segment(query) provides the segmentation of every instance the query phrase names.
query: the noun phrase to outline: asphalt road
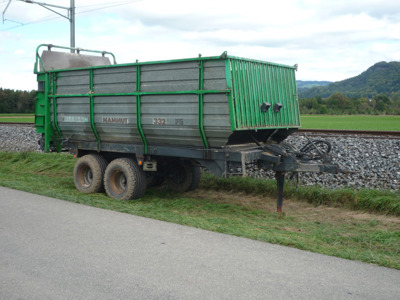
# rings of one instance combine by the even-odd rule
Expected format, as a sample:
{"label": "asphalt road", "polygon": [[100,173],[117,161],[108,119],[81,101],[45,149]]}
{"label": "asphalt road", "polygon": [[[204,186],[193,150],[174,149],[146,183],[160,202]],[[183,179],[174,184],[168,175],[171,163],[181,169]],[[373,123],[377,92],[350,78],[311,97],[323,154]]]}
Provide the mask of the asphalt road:
{"label": "asphalt road", "polygon": [[279,246],[130,215],[85,206],[0,187],[0,299],[392,299],[400,299],[400,271]]}

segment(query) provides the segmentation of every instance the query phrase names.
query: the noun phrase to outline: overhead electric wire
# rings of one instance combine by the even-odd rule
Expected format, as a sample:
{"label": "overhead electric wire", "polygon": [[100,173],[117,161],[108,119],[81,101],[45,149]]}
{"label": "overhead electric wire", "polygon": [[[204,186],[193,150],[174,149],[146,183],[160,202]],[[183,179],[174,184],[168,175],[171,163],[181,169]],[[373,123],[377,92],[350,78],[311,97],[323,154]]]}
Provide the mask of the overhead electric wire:
{"label": "overhead electric wire", "polygon": [[[108,2],[96,4],[88,5],[80,7],[75,7],[75,15],[80,14],[89,13],[95,11],[101,10],[114,7],[121,6],[137,2],[140,2],[144,0],[134,0],[132,1],[122,1],[118,3],[112,2]],[[6,31],[18,28],[48,21],[56,19],[61,18],[61,16],[55,16],[51,17],[49,14],[49,17],[45,17],[44,19],[41,19],[25,23],[20,22],[15,20],[5,19],[5,21],[9,21],[21,24],[22,25],[18,25],[11,27],[3,29],[0,29],[0,31]],[[94,6],[105,5],[107,4],[111,4],[110,5],[79,12],[76,11],[77,9],[89,7]],[[6,1],[0,2],[0,4],[3,3],[7,2],[7,0]]]}
{"label": "overhead electric wire", "polygon": [[[79,14],[91,12],[104,9],[109,8],[120,6],[137,2],[140,2],[144,0],[133,0],[135,1],[130,1],[126,2],[126,1],[123,3],[118,3],[120,4],[115,3],[112,5],[102,7],[95,9],[80,12],[76,12],[76,14]],[[94,6],[96,5],[91,5]],[[90,6],[85,6],[88,7]],[[111,1],[110,3],[112,3]],[[104,4],[106,4],[105,2]]]}

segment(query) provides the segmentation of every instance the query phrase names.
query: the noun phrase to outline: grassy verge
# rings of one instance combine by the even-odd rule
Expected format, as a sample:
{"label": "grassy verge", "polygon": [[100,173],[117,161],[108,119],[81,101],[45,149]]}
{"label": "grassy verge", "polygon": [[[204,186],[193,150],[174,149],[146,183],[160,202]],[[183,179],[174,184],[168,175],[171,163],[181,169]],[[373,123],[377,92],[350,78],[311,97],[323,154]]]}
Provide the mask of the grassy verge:
{"label": "grassy verge", "polygon": [[302,128],[307,129],[327,129],[360,130],[394,131],[400,131],[400,116],[381,116],[359,115],[301,115],[301,124]]}
{"label": "grassy verge", "polygon": [[[304,201],[314,205],[324,205],[332,207],[341,207],[354,210],[358,210],[366,212],[386,214],[389,215],[400,216],[400,194],[387,191],[371,190],[362,190],[358,191],[350,189],[342,189],[332,190],[316,186],[310,187],[296,187],[290,184],[285,184],[284,197]],[[276,195],[276,182],[260,179],[234,177],[236,178],[216,178],[215,176],[206,174],[202,179],[202,186],[205,188],[211,188],[215,190],[222,190],[234,192],[245,192],[243,193],[263,196],[272,196]]]}
{"label": "grassy verge", "polygon": [[[0,184],[4,186],[110,210],[153,218],[219,232],[288,246],[329,255],[372,263],[393,268],[400,269],[400,219],[394,216],[374,215],[352,211],[347,208],[363,208],[356,205],[363,196],[355,192],[327,192],[320,188],[302,189],[297,195],[292,187],[288,186],[284,193],[291,199],[284,202],[285,214],[276,214],[275,209],[275,182],[251,180],[247,178],[217,179],[209,175],[205,176],[198,191],[180,194],[170,192],[163,188],[149,189],[145,196],[136,201],[124,202],[111,199],[102,194],[94,194],[88,195],[80,193],[74,187],[72,176],[74,160],[70,155],[62,154],[16,153],[0,153]],[[394,194],[391,201],[399,201],[399,194]],[[318,204],[323,203],[343,207],[337,208]],[[314,204],[296,200],[296,198],[306,199]],[[371,191],[371,198],[380,192]],[[395,214],[392,210],[378,210]],[[329,201],[324,200],[327,196],[331,197]],[[379,206],[387,205],[385,201]]]}

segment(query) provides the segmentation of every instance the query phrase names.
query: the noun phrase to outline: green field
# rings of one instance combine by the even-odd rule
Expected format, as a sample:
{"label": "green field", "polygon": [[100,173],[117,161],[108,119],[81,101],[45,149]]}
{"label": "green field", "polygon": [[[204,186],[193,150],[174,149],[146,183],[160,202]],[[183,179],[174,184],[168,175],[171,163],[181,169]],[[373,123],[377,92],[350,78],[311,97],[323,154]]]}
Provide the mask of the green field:
{"label": "green field", "polygon": [[[301,128],[306,129],[331,129],[354,130],[366,130],[389,131],[400,131],[400,116],[381,116],[359,115],[301,115]],[[0,114],[0,122],[34,122],[34,114]]]}
{"label": "green field", "polygon": [[389,131],[400,131],[400,116],[381,116],[359,115],[301,115],[301,128],[306,129],[329,129],[352,130],[366,130]]}
{"label": "green field", "polygon": [[21,123],[34,123],[34,115],[32,114],[0,114],[0,122]]}

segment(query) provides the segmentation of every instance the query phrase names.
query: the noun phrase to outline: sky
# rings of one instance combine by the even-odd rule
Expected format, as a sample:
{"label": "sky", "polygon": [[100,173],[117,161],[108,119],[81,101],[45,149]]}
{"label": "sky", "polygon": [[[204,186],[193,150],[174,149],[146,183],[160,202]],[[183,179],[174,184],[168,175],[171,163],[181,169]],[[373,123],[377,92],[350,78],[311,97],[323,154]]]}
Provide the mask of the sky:
{"label": "sky", "polygon": [[[400,61],[400,1],[394,0],[248,0],[204,0],[200,1],[178,0],[136,0],[132,1],[76,0],[76,22],[75,26],[76,46],[85,49],[112,51],[115,55],[118,63],[125,63],[197,57],[200,53],[204,56],[216,56],[226,51],[230,55],[290,65],[298,64],[297,80],[338,81],[357,76],[378,61]],[[16,0],[0,0],[1,14],[7,7],[0,24],[0,88],[20,90],[37,89],[36,77],[33,73],[36,48],[39,44],[70,45],[70,25],[67,19],[37,4],[31,4]],[[70,0],[38,0],[37,2],[66,7],[70,7]],[[50,7],[59,14],[67,15],[68,9]]]}

